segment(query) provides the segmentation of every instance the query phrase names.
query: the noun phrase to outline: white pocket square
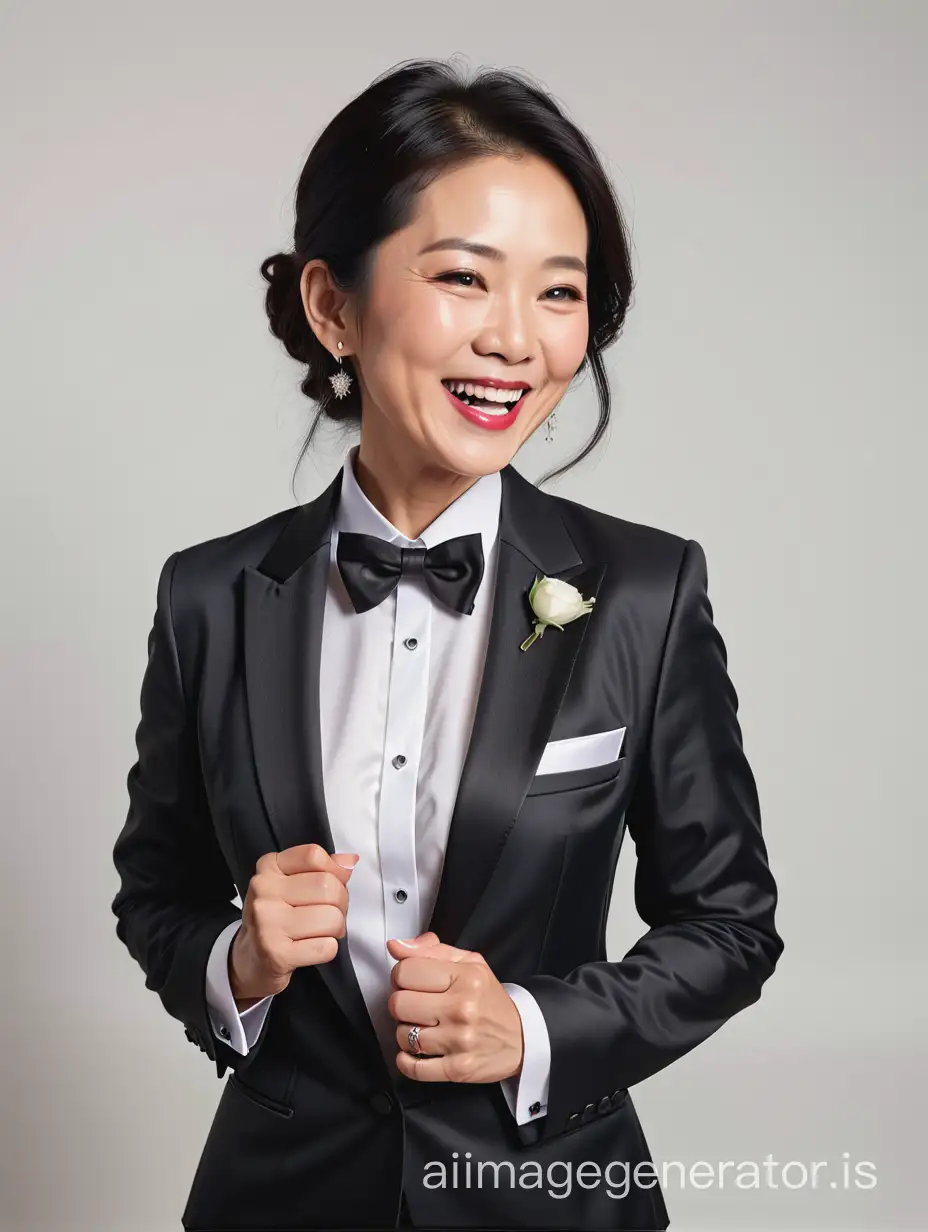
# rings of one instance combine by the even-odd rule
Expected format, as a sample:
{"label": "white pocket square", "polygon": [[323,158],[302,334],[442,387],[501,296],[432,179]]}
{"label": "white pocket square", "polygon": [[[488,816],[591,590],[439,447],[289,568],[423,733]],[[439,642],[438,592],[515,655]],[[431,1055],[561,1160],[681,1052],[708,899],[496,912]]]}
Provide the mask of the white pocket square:
{"label": "white pocket square", "polygon": [[546,744],[536,775],[564,773],[568,771],[590,768],[613,762],[619,758],[626,727],[553,741]]}

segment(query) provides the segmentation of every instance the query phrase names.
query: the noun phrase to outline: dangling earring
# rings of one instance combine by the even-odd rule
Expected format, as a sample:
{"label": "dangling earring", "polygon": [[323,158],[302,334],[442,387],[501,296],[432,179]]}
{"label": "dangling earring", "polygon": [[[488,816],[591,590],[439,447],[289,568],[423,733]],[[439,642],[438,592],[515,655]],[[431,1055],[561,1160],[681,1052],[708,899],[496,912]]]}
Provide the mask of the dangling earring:
{"label": "dangling earring", "polygon": [[[352,377],[340,367],[339,371],[334,374],[329,376],[336,398],[341,399],[347,395],[352,385]],[[337,356],[339,365],[342,365],[342,355]],[[343,344],[340,340],[337,344],[339,350],[343,348]]]}
{"label": "dangling earring", "polygon": [[545,421],[545,439],[549,442],[553,440],[557,425],[556,410],[553,410],[549,415]]}

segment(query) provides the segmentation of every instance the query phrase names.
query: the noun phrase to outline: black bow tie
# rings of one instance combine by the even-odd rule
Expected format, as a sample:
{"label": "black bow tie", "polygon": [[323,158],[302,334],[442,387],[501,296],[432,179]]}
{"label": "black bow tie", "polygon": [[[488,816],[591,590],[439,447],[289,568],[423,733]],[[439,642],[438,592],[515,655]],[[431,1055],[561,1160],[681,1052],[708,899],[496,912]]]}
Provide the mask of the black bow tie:
{"label": "black bow tie", "polygon": [[445,605],[464,614],[472,614],[476,594],[484,571],[484,560],[481,535],[476,533],[454,537],[432,547],[402,547],[373,535],[348,532],[339,532],[335,559],[356,612],[360,613],[375,607],[393,591],[401,577],[422,574],[432,594]]}

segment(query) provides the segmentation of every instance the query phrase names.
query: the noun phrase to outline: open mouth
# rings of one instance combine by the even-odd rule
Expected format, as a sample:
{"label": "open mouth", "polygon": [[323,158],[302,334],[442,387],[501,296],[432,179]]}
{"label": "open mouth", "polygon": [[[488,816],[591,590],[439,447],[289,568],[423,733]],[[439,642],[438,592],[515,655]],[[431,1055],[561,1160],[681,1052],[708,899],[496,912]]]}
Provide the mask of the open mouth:
{"label": "open mouth", "polygon": [[450,379],[443,379],[442,384],[459,401],[467,406],[479,409],[483,414],[502,416],[508,415],[530,389],[526,386],[522,386],[504,389],[481,385],[473,382]]}

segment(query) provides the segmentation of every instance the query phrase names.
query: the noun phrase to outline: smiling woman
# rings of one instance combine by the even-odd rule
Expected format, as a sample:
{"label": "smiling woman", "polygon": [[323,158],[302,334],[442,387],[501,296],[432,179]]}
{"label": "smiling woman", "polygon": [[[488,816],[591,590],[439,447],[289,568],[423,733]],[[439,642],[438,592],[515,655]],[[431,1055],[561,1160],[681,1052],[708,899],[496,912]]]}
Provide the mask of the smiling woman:
{"label": "smiling woman", "polygon": [[[629,1088],[672,1064],[758,997],[782,950],[753,777],[744,755],[724,645],[712,621],[705,556],[698,542],[542,492],[510,465],[519,448],[550,416],[579,372],[593,371],[600,418],[577,463],[600,439],[610,411],[602,351],[621,331],[632,287],[624,223],[592,145],[546,94],[518,73],[486,71],[467,81],[446,64],[416,61],[376,81],[333,119],[310,152],[297,187],[294,249],[263,262],[270,328],[306,367],[301,390],[319,405],[303,453],[322,415],[360,427],[360,438],[320,496],[174,554],[162,566],[129,786],[131,811],[116,845],[118,932],[189,1039],[235,1077],[220,1101],[182,1219],[186,1229],[404,1227],[665,1229],[667,1214]],[[633,1171],[637,1183],[622,1196],[591,1184],[553,1196],[550,1186],[432,1186],[424,1172],[470,1160]],[[636,907],[649,929],[619,962],[606,960],[605,924],[625,829],[637,845]]]}
{"label": "smiling woman", "polygon": [[[268,257],[262,265],[271,330],[307,369],[300,388],[319,406],[296,462],[298,468],[322,419],[364,424],[359,465],[391,448],[401,427],[406,459],[413,467],[438,466],[462,477],[459,485],[503,466],[558,405],[573,380],[591,368],[599,401],[599,420],[579,455],[545,477],[558,476],[585,457],[601,438],[609,419],[610,391],[601,352],[621,333],[633,286],[627,230],[612,187],[590,142],[558,105],[523,72],[486,70],[469,79],[449,63],[412,62],[379,78],[343,109],[322,132],[305,163],[297,188],[293,251]],[[354,380],[347,397],[335,398],[328,383],[339,359]],[[507,388],[526,391],[514,405],[494,391]]]}
{"label": "smiling woman", "polygon": [[[348,294],[337,287],[323,257],[305,262],[299,287],[308,326],[328,350],[351,357],[357,373],[364,418],[358,466],[369,468],[371,457],[403,458],[405,468],[450,472],[460,485],[501,469],[560,401],[583,364],[589,341],[586,263],[589,227],[576,195],[564,175],[541,156],[489,154],[448,167],[417,193],[407,224],[381,241],[372,255],[364,290]],[[450,381],[458,390],[441,391],[441,383]],[[512,400],[511,389],[528,390]]]}

